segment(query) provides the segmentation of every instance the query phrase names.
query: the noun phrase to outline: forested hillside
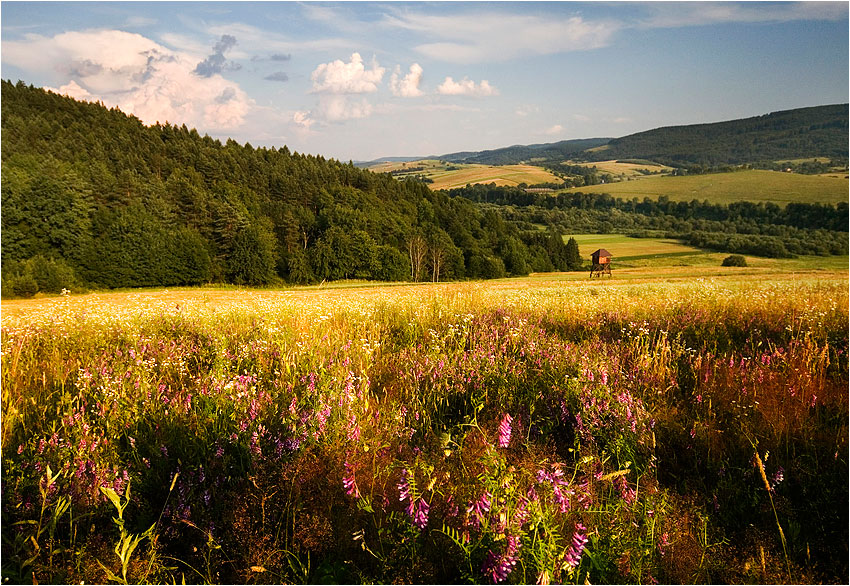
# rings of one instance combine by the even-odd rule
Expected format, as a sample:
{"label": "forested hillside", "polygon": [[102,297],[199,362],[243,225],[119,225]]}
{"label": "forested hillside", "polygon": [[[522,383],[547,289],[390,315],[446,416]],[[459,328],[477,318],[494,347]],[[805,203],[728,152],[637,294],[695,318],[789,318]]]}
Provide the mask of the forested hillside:
{"label": "forested hillside", "polygon": [[475,152],[462,152],[443,155],[438,159],[458,163],[470,163],[492,165],[507,165],[538,160],[563,160],[578,156],[584,151],[607,144],[612,139],[606,138],[592,138],[558,141],[560,142],[529,145],[518,145],[497,149]]}
{"label": "forested hillside", "polygon": [[848,104],[841,104],[783,111],[744,119],[714,123],[660,128],[612,140],[605,148],[586,154],[590,160],[633,158],[647,159],[675,166],[692,164],[710,166],[739,164],[814,157],[825,157],[846,162],[848,154]]}
{"label": "forested hillside", "polygon": [[294,284],[349,278],[392,280],[433,280],[492,277],[569,268],[560,233],[523,234],[495,212],[483,212],[471,201],[433,192],[416,181],[399,181],[318,156],[214,140],[187,128],[164,124],[147,127],[137,119],[101,105],[76,101],[25,84],[2,81],[2,265],[4,294],[23,295],[75,286],[132,287],[226,282],[262,285],[281,279]]}
{"label": "forested hillside", "polygon": [[438,158],[445,161],[502,165],[532,161],[559,171],[566,171],[561,165],[567,158],[582,161],[599,161],[615,159],[639,159],[695,170],[733,165],[752,164],[819,157],[831,158],[838,164],[846,164],[848,159],[848,104],[840,104],[789,110],[743,119],[713,123],[658,128],[615,139],[582,139],[524,146],[520,145],[486,151],[446,154]]}

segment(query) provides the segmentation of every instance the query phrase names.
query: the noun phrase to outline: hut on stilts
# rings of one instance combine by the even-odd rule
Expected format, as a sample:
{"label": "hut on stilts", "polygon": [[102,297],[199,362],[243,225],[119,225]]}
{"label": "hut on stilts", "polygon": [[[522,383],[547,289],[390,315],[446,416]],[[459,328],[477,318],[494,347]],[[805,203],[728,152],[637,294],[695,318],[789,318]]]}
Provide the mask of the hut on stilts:
{"label": "hut on stilts", "polygon": [[606,274],[610,277],[612,276],[610,267],[610,263],[612,256],[610,252],[605,249],[599,249],[591,254],[592,262],[590,277],[593,278],[594,276],[601,277]]}

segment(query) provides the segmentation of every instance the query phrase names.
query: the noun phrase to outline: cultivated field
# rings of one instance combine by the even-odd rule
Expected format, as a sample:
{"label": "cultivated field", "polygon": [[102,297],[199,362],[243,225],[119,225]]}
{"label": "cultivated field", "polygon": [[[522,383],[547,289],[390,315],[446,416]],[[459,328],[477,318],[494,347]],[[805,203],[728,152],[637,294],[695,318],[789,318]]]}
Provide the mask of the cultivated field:
{"label": "cultivated field", "polygon": [[[433,160],[424,160],[405,163],[383,163],[369,168],[373,172],[380,172],[403,171],[407,169],[423,168],[409,172],[413,175],[420,174],[434,181],[428,186],[435,190],[462,187],[468,184],[485,183],[494,183],[501,186],[515,186],[521,183],[532,184],[550,182],[560,182],[560,179],[542,168],[531,165],[507,165],[501,166],[456,164]],[[396,176],[403,177],[406,175],[402,174]]]}
{"label": "cultivated field", "polygon": [[772,171],[748,170],[736,172],[688,176],[647,176],[628,181],[573,188],[567,191],[579,191],[587,193],[607,193],[615,197],[630,199],[634,197],[656,199],[660,196],[665,196],[674,201],[707,200],[711,203],[728,204],[737,201],[772,202],[783,206],[789,202],[822,203],[848,202],[848,181],[846,177],[837,177],[776,172]]}
{"label": "cultivated field", "polygon": [[[601,282],[576,273],[478,283],[319,288],[272,291],[198,289],[97,294],[2,302],[3,582],[152,582],[239,583],[273,582],[544,583],[844,582],[847,572],[847,366],[848,282],[846,269],[805,274],[782,267],[751,276],[715,265],[696,278],[651,267],[628,268]],[[646,255],[676,244],[644,242]]]}
{"label": "cultivated field", "polygon": [[599,172],[604,173],[609,173],[614,176],[623,179],[632,179],[646,177],[647,173],[658,174],[665,174],[671,172],[673,168],[665,165],[650,163],[619,162],[616,160],[609,160],[590,163],[580,163],[572,161],[566,161],[566,163],[574,165],[580,165],[588,167],[596,167]]}

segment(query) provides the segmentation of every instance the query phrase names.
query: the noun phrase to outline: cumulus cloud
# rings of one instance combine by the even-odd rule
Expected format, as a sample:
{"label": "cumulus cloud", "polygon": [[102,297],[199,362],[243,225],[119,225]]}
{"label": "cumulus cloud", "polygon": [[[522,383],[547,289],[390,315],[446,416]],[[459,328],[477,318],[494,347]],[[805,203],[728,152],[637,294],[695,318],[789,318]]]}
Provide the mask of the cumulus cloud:
{"label": "cumulus cloud", "polygon": [[311,126],[316,122],[311,116],[310,111],[297,111],[293,113],[292,120],[297,126],[304,130],[310,130]]}
{"label": "cumulus cloud", "polygon": [[2,57],[4,62],[47,75],[57,76],[58,86],[54,91],[82,100],[99,101],[136,116],[148,124],[167,121],[197,127],[206,131],[233,130],[241,125],[254,103],[238,85],[215,74],[205,77],[196,76],[197,57],[171,50],[141,35],[117,30],[68,31],[51,37],[29,35],[20,40],[2,42]]}
{"label": "cumulus cloud", "polygon": [[445,95],[454,95],[478,97],[482,97],[498,95],[498,90],[490,85],[487,80],[483,80],[478,84],[466,77],[456,83],[449,75],[441,85],[437,87],[437,93]]}
{"label": "cumulus cloud", "polygon": [[234,36],[225,34],[221,36],[220,40],[214,45],[212,54],[198,64],[193,72],[202,77],[211,77],[212,75],[219,74],[226,69],[232,70],[241,69],[240,65],[232,62],[228,63],[224,53],[236,45],[237,41]]}
{"label": "cumulus cloud", "polygon": [[365,118],[372,114],[372,106],[364,99],[354,99],[339,95],[324,96],[320,99],[317,113],[320,118],[328,122],[342,122],[348,120]]}
{"label": "cumulus cloud", "polygon": [[563,125],[557,124],[550,127],[544,131],[544,134],[552,136],[561,134],[564,130]]}
{"label": "cumulus cloud", "polygon": [[360,54],[355,52],[347,63],[339,59],[329,63],[320,64],[310,76],[313,83],[313,91],[317,93],[344,94],[355,94],[376,92],[385,72],[384,68],[379,66],[375,60],[371,65],[371,69],[367,69]]}
{"label": "cumulus cloud", "polygon": [[419,88],[422,79],[423,69],[417,62],[410,66],[409,73],[400,79],[401,69],[397,65],[391,77],[390,84],[391,91],[395,97],[418,97],[424,94]]}
{"label": "cumulus cloud", "polygon": [[340,123],[369,117],[373,112],[373,106],[365,99],[346,95],[334,94],[327,94],[320,97],[316,106],[313,110],[305,111],[297,111],[293,116],[293,122],[303,129],[308,130],[314,125],[321,125]]}

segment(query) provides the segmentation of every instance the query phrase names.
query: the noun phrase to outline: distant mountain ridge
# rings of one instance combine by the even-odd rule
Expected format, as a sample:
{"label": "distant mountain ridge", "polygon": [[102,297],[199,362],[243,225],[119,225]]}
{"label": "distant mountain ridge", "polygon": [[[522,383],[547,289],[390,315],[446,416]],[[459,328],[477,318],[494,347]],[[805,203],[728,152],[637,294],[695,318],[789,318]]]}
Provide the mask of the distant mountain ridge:
{"label": "distant mountain ridge", "polygon": [[547,160],[558,158],[569,158],[585,151],[611,143],[612,138],[590,138],[588,139],[579,139],[565,140],[553,143],[546,143],[527,145],[517,145],[496,149],[477,152],[462,152],[446,154],[436,158],[449,162],[460,163],[471,163],[497,165],[516,164],[534,159]]}
{"label": "distant mountain ridge", "polygon": [[512,146],[481,151],[465,151],[427,157],[385,157],[361,166],[388,161],[409,161],[431,158],[455,163],[504,165],[535,161],[559,162],[568,159],[595,161],[615,159],[643,159],[673,166],[705,165],[712,166],[819,157],[825,157],[846,163],[848,156],[848,104],[835,104],[780,111],[758,116],[721,122],[662,127],[617,138],[594,138],[565,140],[551,143]]}
{"label": "distant mountain ridge", "polygon": [[821,157],[846,161],[848,156],[848,104],[835,104],[774,112],[765,115],[716,123],[663,127],[612,140],[604,148],[586,153],[589,160],[633,158],[646,159],[675,166],[686,164],[716,165],[721,164],[741,164],[761,161]]}

